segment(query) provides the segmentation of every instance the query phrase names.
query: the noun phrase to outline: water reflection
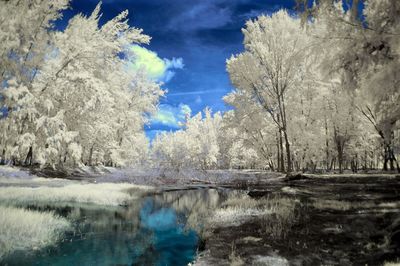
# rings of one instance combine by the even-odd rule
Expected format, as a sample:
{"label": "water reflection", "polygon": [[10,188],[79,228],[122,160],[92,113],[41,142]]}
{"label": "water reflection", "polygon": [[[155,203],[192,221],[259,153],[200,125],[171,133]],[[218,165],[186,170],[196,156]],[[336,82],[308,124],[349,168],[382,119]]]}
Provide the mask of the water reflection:
{"label": "water reflection", "polygon": [[223,192],[211,189],[191,190],[166,192],[133,201],[128,207],[99,209],[82,206],[74,206],[65,208],[46,206],[31,206],[31,208],[52,210],[74,222],[75,230],[67,234],[63,241],[52,247],[36,252],[17,252],[8,257],[3,263],[10,265],[186,265],[194,259],[199,241],[197,226],[201,226],[201,221],[210,211],[218,206],[225,197]]}

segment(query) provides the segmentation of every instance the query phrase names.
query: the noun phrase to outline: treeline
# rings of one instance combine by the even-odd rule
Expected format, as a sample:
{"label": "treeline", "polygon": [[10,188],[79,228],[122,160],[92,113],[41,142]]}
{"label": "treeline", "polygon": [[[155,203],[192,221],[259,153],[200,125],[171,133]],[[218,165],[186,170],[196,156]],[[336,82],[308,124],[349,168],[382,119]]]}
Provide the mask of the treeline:
{"label": "treeline", "polygon": [[128,63],[135,61],[129,49],[131,44],[147,44],[151,37],[142,34],[142,30],[130,27],[127,22],[127,10],[100,26],[100,3],[89,17],[79,14],[70,19],[65,30],[59,31],[54,28],[54,22],[61,18],[62,13],[69,5],[69,0],[58,0],[52,1],[42,0],[8,1],[0,0],[0,105],[2,113],[0,117],[0,158],[2,163],[10,163],[16,165],[30,165],[35,164],[45,167],[59,168],[102,164],[116,166],[131,164],[140,161],[147,156],[148,142],[143,130],[147,114],[154,112],[159,98],[163,93],[158,84],[148,79],[145,73],[127,68]]}
{"label": "treeline", "polygon": [[[297,171],[326,171],[351,169],[355,172],[361,169],[400,170],[397,158],[400,152],[400,78],[398,70],[400,66],[400,1],[364,1],[363,13],[359,14],[358,4],[344,6],[341,1],[324,0],[303,11],[302,17],[293,16],[282,10],[268,16],[259,16],[256,20],[247,22],[244,30],[244,52],[233,56],[227,62],[227,70],[235,90],[224,97],[225,102],[233,107],[232,111],[213,117],[208,110],[204,119],[198,115],[187,122],[187,126],[182,131],[161,135],[153,145],[154,161],[172,167],[188,167],[205,169],[216,168],[261,168],[284,172]],[[211,124],[213,129],[207,134]]]}

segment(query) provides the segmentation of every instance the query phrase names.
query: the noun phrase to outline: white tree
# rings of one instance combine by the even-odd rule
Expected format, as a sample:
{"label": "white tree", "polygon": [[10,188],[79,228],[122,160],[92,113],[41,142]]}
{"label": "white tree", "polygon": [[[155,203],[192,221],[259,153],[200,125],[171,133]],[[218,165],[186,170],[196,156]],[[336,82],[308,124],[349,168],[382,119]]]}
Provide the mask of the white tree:
{"label": "white tree", "polygon": [[328,72],[344,73],[343,88],[351,93],[357,108],[371,124],[379,135],[383,146],[384,169],[388,169],[387,162],[393,171],[396,160],[393,140],[396,128],[396,124],[400,117],[400,111],[398,103],[400,98],[399,77],[396,70],[399,66],[399,44],[400,38],[399,19],[400,3],[394,0],[378,1],[364,0],[363,16],[359,16],[358,11],[357,1],[353,2],[350,9],[345,10],[342,1],[325,0],[314,6],[312,14],[315,18],[313,22],[313,34],[320,42],[320,47],[330,52],[321,65]]}
{"label": "white tree", "polygon": [[[256,20],[247,22],[246,27],[243,31],[245,38],[244,44],[246,51],[228,60],[227,67],[233,85],[238,89],[244,92],[263,108],[265,113],[271,117],[279,132],[277,136],[285,142],[286,163],[287,163],[286,169],[289,173],[292,168],[292,157],[288,132],[288,120],[287,105],[288,97],[301,81],[302,75],[301,71],[304,69],[304,60],[305,50],[307,46],[307,40],[300,27],[300,20],[290,17],[286,11],[281,10],[269,17],[265,16],[261,16]],[[284,153],[282,147],[280,152]],[[284,170],[281,165],[280,170]]]}
{"label": "white tree", "polygon": [[[77,15],[71,19],[64,32],[51,32],[50,44],[46,48],[46,58],[40,68],[34,68],[36,73],[29,86],[25,86],[15,78],[10,79],[3,94],[5,106],[10,111],[2,121],[6,129],[4,135],[11,136],[10,131],[17,132],[15,140],[8,140],[6,144],[11,145],[13,153],[18,152],[18,161],[26,156],[26,163],[36,162],[44,166],[63,167],[67,165],[75,166],[81,163],[92,165],[102,163],[121,165],[138,161],[148,144],[143,129],[147,114],[155,110],[158,99],[163,93],[158,84],[148,80],[146,74],[128,69],[129,60],[135,60],[127,50],[132,43],[148,43],[151,38],[142,34],[142,30],[130,27],[126,19],[128,13],[125,11],[99,28],[100,3],[90,16]],[[120,56],[125,53],[125,57]]]}
{"label": "white tree", "polygon": [[214,116],[209,108],[204,109],[204,118],[201,112],[190,118],[188,118],[182,129],[175,132],[165,133],[158,135],[152,144],[153,160],[158,163],[160,167],[165,168],[179,169],[183,168],[206,169],[216,168],[219,162],[220,154],[218,139],[218,135],[221,131],[221,127],[222,117],[220,113],[215,113]]}

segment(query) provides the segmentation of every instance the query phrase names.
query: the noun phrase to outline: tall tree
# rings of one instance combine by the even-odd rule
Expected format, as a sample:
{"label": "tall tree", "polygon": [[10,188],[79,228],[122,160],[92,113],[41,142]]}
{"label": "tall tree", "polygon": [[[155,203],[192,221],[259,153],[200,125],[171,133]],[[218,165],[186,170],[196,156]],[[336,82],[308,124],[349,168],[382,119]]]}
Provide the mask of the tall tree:
{"label": "tall tree", "polygon": [[400,115],[400,111],[398,103],[400,95],[398,68],[400,61],[399,55],[400,27],[399,19],[400,3],[394,0],[384,1],[376,1],[368,0],[364,1],[363,17],[359,13],[360,7],[357,1],[348,6],[341,1],[326,0],[313,7],[313,14],[312,33],[319,41],[319,47],[326,47],[325,49],[330,51],[321,66],[329,72],[344,73],[344,84],[343,89],[349,91],[354,99],[354,103],[359,111],[373,126],[381,139],[383,150],[383,168],[387,171],[389,161],[392,171],[396,161],[393,138]]}
{"label": "tall tree", "polygon": [[281,10],[271,16],[260,16],[257,20],[246,22],[246,28],[242,30],[245,37],[244,44],[246,51],[228,60],[227,67],[233,85],[239,90],[245,91],[252,99],[255,103],[260,105],[264,110],[264,112],[270,116],[278,129],[278,138],[284,141],[286,158],[286,172],[292,171],[292,157],[290,143],[290,139],[288,133],[288,119],[287,106],[288,96],[296,89],[297,83],[301,82],[301,72],[304,68],[302,59],[305,54],[305,49],[307,46],[307,40],[300,27],[300,21],[289,16],[287,12]]}
{"label": "tall tree", "polygon": [[130,27],[126,18],[129,12],[125,11],[103,25],[99,25],[100,3],[89,17],[78,14],[70,20],[66,29],[61,32],[49,31],[50,38],[45,50],[45,59],[39,67],[30,68],[28,72],[35,73],[28,85],[10,72],[10,77],[5,83],[5,88],[1,91],[8,114],[1,120],[4,139],[3,149],[9,150],[4,156],[16,161],[30,163],[34,162],[44,166],[61,167],[78,165],[84,163],[90,165],[105,163],[113,165],[122,165],[136,161],[142,156],[141,150],[145,150],[148,144],[142,127],[146,120],[146,114],[155,110],[158,99],[163,93],[159,85],[148,79],[146,74],[127,68],[131,59],[128,47],[133,43],[149,43],[150,37],[142,34],[142,30]]}

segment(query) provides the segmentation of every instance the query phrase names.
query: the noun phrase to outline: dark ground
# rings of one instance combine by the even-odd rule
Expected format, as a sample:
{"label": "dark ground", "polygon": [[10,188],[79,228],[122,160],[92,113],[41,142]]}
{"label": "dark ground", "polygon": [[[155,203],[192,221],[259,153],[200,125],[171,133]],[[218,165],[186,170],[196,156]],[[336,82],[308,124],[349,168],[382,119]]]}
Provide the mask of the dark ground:
{"label": "dark ground", "polygon": [[[265,232],[265,223],[260,218],[255,218],[239,226],[215,228],[205,241],[204,250],[209,251],[199,263],[209,263],[223,265],[232,263],[232,252],[246,265],[254,264],[254,259],[258,255],[285,258],[288,262],[281,265],[383,265],[385,261],[397,261],[400,257],[400,176],[392,175],[337,176],[333,175],[324,177],[320,176],[310,176],[290,181],[286,179],[281,179],[274,182],[263,182],[263,178],[259,178],[259,182],[236,181],[224,184],[225,187],[240,188],[248,191],[248,195],[254,198],[262,198],[274,195],[296,199],[295,218],[288,226],[287,237],[274,237]],[[258,241],[242,241],[250,236]],[[261,265],[278,265],[279,259],[277,261]]]}

